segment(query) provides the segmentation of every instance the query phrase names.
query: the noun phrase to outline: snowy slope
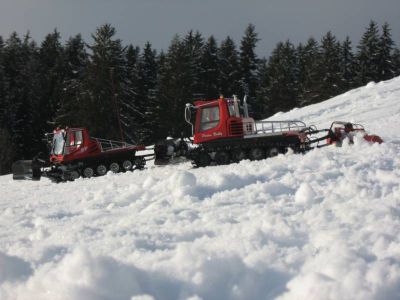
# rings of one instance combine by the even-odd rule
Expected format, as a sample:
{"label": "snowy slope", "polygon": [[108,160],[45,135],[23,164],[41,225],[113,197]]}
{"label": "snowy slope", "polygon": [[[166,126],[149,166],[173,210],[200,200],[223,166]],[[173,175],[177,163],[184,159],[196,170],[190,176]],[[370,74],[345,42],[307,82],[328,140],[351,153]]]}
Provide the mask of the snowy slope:
{"label": "snowy slope", "polygon": [[258,162],[245,161],[227,166],[192,169],[190,164],[160,167],[127,174],[111,174],[95,179],[80,179],[72,183],[54,184],[46,180],[38,182],[13,182],[10,176],[0,177],[0,299],[263,299],[400,299],[400,129],[400,77],[390,81],[366,86],[319,104],[277,115],[271,119],[298,119],[324,127],[334,120],[348,120],[362,123],[372,132],[382,136],[387,142],[381,145],[371,145],[358,138],[353,146],[345,145],[341,148],[327,147],[301,155],[288,154]]}
{"label": "snowy slope", "polygon": [[382,136],[384,140],[395,141],[400,141],[400,136],[398,127],[400,120],[400,77],[389,81],[376,83],[372,82],[364,87],[352,90],[344,94],[331,99],[324,102],[299,109],[295,109],[286,113],[279,113],[272,117],[271,120],[278,119],[299,119],[305,122],[309,125],[316,125],[322,128],[329,128],[332,121],[349,121],[363,124],[369,131]]}

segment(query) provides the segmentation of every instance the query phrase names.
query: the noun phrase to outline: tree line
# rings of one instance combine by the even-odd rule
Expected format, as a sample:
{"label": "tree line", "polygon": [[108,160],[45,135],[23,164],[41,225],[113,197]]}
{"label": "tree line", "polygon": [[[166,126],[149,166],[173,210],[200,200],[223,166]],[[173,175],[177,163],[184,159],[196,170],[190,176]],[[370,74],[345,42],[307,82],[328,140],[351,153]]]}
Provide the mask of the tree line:
{"label": "tree line", "polygon": [[199,98],[214,99],[222,95],[227,97],[248,95],[252,113],[257,120],[278,112],[319,102],[370,82],[390,79],[400,74],[400,51],[393,42],[390,26],[386,22],[381,28],[372,20],[355,49],[348,37],[342,43],[330,31],[319,41],[312,37],[296,46],[288,40],[278,43],[268,58],[256,56],[258,36],[253,25],[248,25],[238,46],[229,36],[219,43],[214,36],[204,37],[199,31],[190,31],[184,36],[175,35],[166,51],[157,52],[149,42],[142,48],[131,45],[126,46],[115,37],[116,31],[110,24],[101,25],[92,35],[92,41],[87,44],[79,34],[62,43],[59,31],[55,30],[46,36],[39,46],[28,34],[21,37],[13,32],[5,41],[0,35],[0,175],[9,172],[13,161],[17,159],[30,159],[40,151],[47,152],[42,141],[44,132],[51,132],[56,126],[87,127],[92,135],[105,138],[123,140],[128,142],[149,144],[167,136],[190,135],[188,125],[184,122],[183,111],[186,103]]}

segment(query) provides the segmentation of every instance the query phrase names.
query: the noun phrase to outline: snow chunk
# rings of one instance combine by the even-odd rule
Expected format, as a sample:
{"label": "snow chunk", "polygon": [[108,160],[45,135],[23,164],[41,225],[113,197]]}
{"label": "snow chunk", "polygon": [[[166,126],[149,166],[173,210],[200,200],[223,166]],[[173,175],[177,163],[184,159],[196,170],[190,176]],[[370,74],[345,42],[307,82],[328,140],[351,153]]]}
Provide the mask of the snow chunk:
{"label": "snow chunk", "polygon": [[316,193],[309,183],[302,183],[298,189],[295,194],[295,202],[301,204],[311,204],[316,203]]}
{"label": "snow chunk", "polygon": [[77,249],[73,253],[66,255],[58,264],[50,263],[39,268],[31,278],[27,282],[24,288],[22,284],[14,293],[16,299],[77,299],[129,299],[136,294],[143,294],[138,283],[138,277],[140,277],[140,273],[136,268],[122,264],[109,257],[94,257],[88,252],[82,249]]}
{"label": "snow chunk", "polygon": [[192,193],[196,186],[197,180],[196,182],[196,177],[192,173],[185,171],[177,171],[170,177],[168,181],[169,183],[169,187],[171,190],[174,196],[178,197],[184,197],[185,195],[189,195]]}

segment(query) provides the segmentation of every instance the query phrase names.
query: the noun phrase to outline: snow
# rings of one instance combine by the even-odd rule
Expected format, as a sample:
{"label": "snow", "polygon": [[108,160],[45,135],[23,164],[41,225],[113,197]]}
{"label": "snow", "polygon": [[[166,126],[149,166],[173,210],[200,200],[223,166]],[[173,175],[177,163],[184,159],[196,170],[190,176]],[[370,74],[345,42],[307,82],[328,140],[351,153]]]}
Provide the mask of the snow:
{"label": "snow", "polygon": [[0,176],[0,299],[192,299],[364,299],[400,299],[400,142],[398,131],[400,127],[400,77],[389,81],[368,85],[322,103],[276,115],[271,120],[296,118],[323,128],[335,120],[361,122],[370,132],[380,135],[386,142],[382,144],[369,144],[356,137],[354,145],[344,143],[343,147],[328,147],[311,151],[304,155],[288,154],[257,162],[244,161],[233,165],[193,169],[189,163],[160,167],[150,166],[147,170],[124,174],[111,174],[95,179],[79,179],[74,182],[55,184],[45,179],[39,182],[24,181],[14,182],[10,176]]}

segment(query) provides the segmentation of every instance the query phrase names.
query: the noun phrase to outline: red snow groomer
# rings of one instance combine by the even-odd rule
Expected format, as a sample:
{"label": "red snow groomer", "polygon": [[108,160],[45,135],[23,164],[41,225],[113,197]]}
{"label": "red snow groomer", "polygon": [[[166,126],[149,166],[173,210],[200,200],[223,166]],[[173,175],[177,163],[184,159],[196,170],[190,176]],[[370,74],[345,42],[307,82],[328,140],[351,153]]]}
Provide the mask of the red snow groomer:
{"label": "red snow groomer", "polygon": [[[237,162],[244,159],[257,160],[275,156],[281,153],[285,153],[290,149],[295,153],[303,153],[311,149],[327,146],[335,143],[339,144],[344,138],[344,132],[351,130],[344,127],[349,124],[354,125],[352,131],[361,131],[365,132],[362,126],[345,122],[334,122],[330,129],[317,130],[314,126],[307,127],[305,123],[297,120],[277,121],[256,121],[249,116],[247,103],[245,96],[242,107],[238,98],[234,96],[233,99],[220,98],[215,100],[207,101],[196,101],[192,104],[186,104],[185,119],[192,127],[192,139],[187,140],[181,139],[163,141],[155,145],[155,164],[168,164],[176,158],[183,156],[190,159],[195,166],[204,167],[212,164],[221,165]],[[365,134],[367,140],[375,142],[383,142],[379,137]],[[319,133],[325,133],[322,137]],[[325,142],[322,146],[319,142]],[[342,133],[341,126],[344,128]]]}
{"label": "red snow groomer", "polygon": [[163,141],[155,146],[155,164],[167,164],[176,157],[184,156],[190,159],[195,166],[204,167],[213,164],[221,165],[239,161],[245,159],[258,160],[284,153],[290,148],[295,152],[303,152],[307,150],[309,141],[306,124],[298,120],[278,121],[256,121],[249,116],[247,103],[245,98],[241,107],[238,97],[232,99],[220,98],[215,100],[207,101],[195,101],[193,105],[187,103],[185,111],[185,121],[191,125],[193,136],[189,143],[183,139]]}
{"label": "red snow groomer", "polygon": [[137,146],[122,142],[90,137],[88,130],[85,128],[70,128],[62,129],[58,128],[52,133],[45,134],[50,152],[49,158],[47,161],[37,157],[32,160],[24,160],[15,162],[12,167],[14,179],[27,179],[40,180],[40,176],[45,176],[56,182],[62,181],[73,180],[81,176],[87,178],[104,175],[109,171],[116,173],[122,171],[126,171],[143,168],[146,161],[146,157],[153,155],[135,155],[139,151],[145,150],[145,146]]}

